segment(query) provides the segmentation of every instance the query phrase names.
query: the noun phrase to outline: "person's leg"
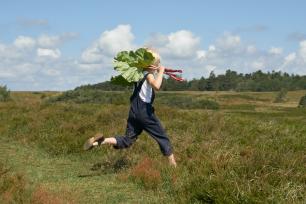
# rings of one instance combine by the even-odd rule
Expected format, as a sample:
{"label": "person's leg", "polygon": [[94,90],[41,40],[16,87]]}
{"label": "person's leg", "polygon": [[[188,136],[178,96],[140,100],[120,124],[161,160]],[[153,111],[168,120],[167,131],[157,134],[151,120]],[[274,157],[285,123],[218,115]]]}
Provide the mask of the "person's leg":
{"label": "person's leg", "polygon": [[153,114],[151,116],[145,119],[144,124],[144,130],[150,134],[156,141],[159,145],[161,151],[164,156],[167,156],[170,166],[171,165],[175,167],[177,166],[174,155],[172,151],[172,148],[171,143],[165,131],[157,117]]}
{"label": "person's leg", "polygon": [[133,114],[130,110],[129,116],[127,120],[127,125],[126,132],[124,136],[120,136],[104,138],[102,134],[100,133],[96,134],[96,136],[88,139],[84,145],[84,149],[87,150],[91,149],[94,147],[99,146],[103,144],[108,144],[113,145],[114,148],[117,149],[127,148],[133,144],[136,140],[138,135],[141,134],[142,130],[143,130],[141,125],[140,124],[136,119]]}
{"label": "person's leg", "polygon": [[107,138],[106,142],[104,143],[108,144],[112,144],[116,150],[117,149],[127,148],[130,147],[137,139],[139,134],[140,135],[142,131],[142,128],[138,121],[134,118],[129,117],[127,124],[126,132],[124,136],[118,136],[111,138]]}
{"label": "person's leg", "polygon": [[102,144],[109,144],[114,146],[114,148],[118,149],[127,148],[131,146],[137,139],[138,135],[141,134],[142,130],[142,126],[140,124],[134,116],[134,115],[130,110],[129,115],[127,122],[126,132],[124,136],[120,136],[105,138]]}

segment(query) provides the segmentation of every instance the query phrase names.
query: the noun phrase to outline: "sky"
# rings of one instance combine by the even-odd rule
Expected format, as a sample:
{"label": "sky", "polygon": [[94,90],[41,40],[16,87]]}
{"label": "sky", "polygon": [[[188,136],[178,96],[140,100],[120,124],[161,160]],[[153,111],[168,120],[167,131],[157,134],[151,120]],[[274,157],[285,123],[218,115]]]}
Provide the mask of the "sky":
{"label": "sky", "polygon": [[0,85],[6,85],[11,91],[69,90],[81,85],[98,83],[108,80],[118,74],[113,70],[112,61],[117,52],[124,50],[131,50],[145,46],[152,47],[159,52],[164,66],[184,69],[183,77],[189,79],[207,77],[212,70],[216,74],[222,74],[228,69],[243,73],[249,73],[259,70],[266,72],[274,70],[293,74],[306,75],[306,1],[300,0],[199,0],[178,1],[170,0],[132,0],[128,1],[118,0],[97,0],[33,1],[0,0]]}

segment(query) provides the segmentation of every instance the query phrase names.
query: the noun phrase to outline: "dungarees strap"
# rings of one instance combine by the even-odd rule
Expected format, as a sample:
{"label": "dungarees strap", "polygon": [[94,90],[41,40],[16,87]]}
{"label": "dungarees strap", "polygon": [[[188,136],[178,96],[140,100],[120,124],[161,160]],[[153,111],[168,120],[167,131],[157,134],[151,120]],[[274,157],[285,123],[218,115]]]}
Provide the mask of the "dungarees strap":
{"label": "dungarees strap", "polygon": [[[134,89],[133,93],[130,98],[130,102],[134,101],[132,100],[136,98],[139,93],[141,89],[142,85],[146,79],[146,78],[149,73],[147,73],[140,81],[136,82],[134,82]],[[155,94],[153,94],[152,95],[152,99],[153,99],[153,95],[154,95],[155,98]],[[152,101],[154,100],[152,100],[150,100]]]}

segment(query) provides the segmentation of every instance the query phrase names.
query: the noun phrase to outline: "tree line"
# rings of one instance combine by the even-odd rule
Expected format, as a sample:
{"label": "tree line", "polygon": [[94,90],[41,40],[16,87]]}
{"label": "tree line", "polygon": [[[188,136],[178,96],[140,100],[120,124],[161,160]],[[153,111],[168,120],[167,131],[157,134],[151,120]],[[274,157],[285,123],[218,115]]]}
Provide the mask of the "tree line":
{"label": "tree line", "polygon": [[[278,71],[274,71],[265,73],[260,70],[256,71],[252,73],[244,74],[228,69],[224,74],[217,75],[212,71],[207,78],[203,77],[182,82],[178,82],[170,78],[165,78],[163,82],[162,89],[164,91],[254,91],[258,92],[269,91],[280,91],[281,89],[292,90],[301,90],[306,89],[306,76],[302,76],[295,74],[289,74],[285,72]],[[77,89],[81,88],[98,89],[107,91],[128,90],[133,88],[131,87],[124,87],[113,84],[109,81],[104,82],[92,85],[87,85],[79,87]]]}

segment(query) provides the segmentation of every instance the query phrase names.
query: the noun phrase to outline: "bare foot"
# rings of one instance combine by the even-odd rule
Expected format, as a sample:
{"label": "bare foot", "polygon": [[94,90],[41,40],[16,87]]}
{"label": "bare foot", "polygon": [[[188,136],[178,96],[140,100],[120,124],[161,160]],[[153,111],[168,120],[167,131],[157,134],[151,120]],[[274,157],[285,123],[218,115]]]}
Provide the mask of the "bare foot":
{"label": "bare foot", "polygon": [[168,155],[168,159],[170,166],[177,167],[177,163],[176,162],[173,154],[172,153],[169,157]]}

